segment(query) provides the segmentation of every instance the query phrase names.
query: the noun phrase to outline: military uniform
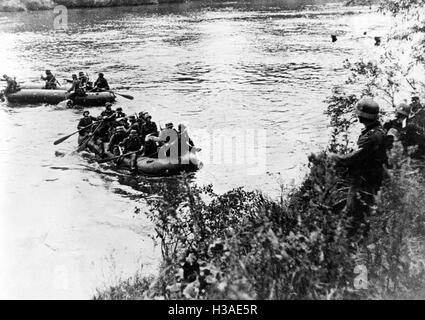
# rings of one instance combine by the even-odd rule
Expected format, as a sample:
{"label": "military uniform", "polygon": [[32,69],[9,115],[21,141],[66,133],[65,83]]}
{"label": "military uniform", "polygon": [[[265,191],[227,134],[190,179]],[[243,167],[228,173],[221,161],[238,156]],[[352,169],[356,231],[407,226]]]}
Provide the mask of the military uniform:
{"label": "military uniform", "polygon": [[12,78],[8,76],[4,77],[4,78],[7,83],[7,85],[5,89],[3,94],[6,96],[11,93],[15,93],[15,92],[19,91],[19,87],[16,81]]}
{"label": "military uniform", "polygon": [[157,126],[155,122],[149,121],[151,122],[146,121],[142,126],[140,133],[143,141],[147,135],[150,134],[154,134],[158,132]]}
{"label": "military uniform", "polygon": [[410,106],[412,114],[410,118],[410,123],[415,125],[419,127],[422,131],[425,131],[425,109],[418,100],[410,104]]}
{"label": "military uniform", "polygon": [[[77,128],[79,130],[88,126],[92,124],[95,119],[96,121],[96,118],[89,116],[87,117],[83,117],[79,122]],[[87,135],[90,131],[90,128],[88,128],[79,132],[80,135],[83,136]]]}
{"label": "military uniform", "polygon": [[71,88],[67,91],[69,92],[73,92],[67,98],[72,100],[77,96],[84,96],[86,95],[85,91],[81,86],[80,80],[76,79],[73,79]]}
{"label": "military uniform", "polygon": [[45,85],[45,89],[55,89],[57,86],[57,81],[53,74],[51,73],[47,73],[45,77],[43,76],[40,78],[46,82]]}
{"label": "military uniform", "polygon": [[[369,121],[365,122],[365,128],[362,132],[357,142],[358,150],[345,155],[337,156],[337,165],[347,167],[350,183],[345,211],[351,219],[351,222],[347,229],[348,237],[359,236],[366,236],[369,228],[367,220],[367,216],[370,212],[370,208],[374,203],[374,198],[382,184],[384,172],[384,165],[387,161],[386,146],[385,142],[386,132],[378,120],[379,106],[372,100],[361,100],[358,104],[358,108],[360,108],[359,117],[368,117]],[[370,109],[368,106],[374,106]]]}
{"label": "military uniform", "polygon": [[120,143],[120,146],[123,146],[125,149],[125,153],[130,152],[140,150],[141,146],[142,148],[142,143],[141,139],[137,136],[131,137],[133,136],[129,136]]}
{"label": "military uniform", "polygon": [[102,111],[100,115],[103,117],[109,117],[113,115],[114,115],[115,111],[106,109],[107,110]]}
{"label": "military uniform", "polygon": [[[398,107],[397,113],[405,117],[405,119],[400,118],[389,121],[383,125],[386,130],[387,130],[389,135],[393,135],[390,130],[394,129],[397,133],[397,138],[401,143],[403,147],[404,152],[407,153],[408,147],[411,146],[415,146],[418,148],[410,156],[414,159],[423,159],[425,156],[425,138],[424,129],[420,126],[421,120],[421,106],[416,104],[412,104],[409,106],[403,103]],[[413,114],[412,118],[408,119],[411,110]],[[403,121],[406,121],[404,127],[403,125]]]}
{"label": "military uniform", "polygon": [[[133,136],[131,135],[122,141],[119,145],[124,147],[124,153],[132,152],[140,150],[142,146],[142,142],[140,138],[136,135]],[[137,154],[135,153],[131,155],[130,164],[131,162],[131,169],[133,170],[137,170]]]}
{"label": "military uniform", "polygon": [[112,135],[111,139],[110,139],[108,147],[108,151],[112,152],[117,155],[117,147],[127,136],[127,135],[123,129],[122,131],[118,131]]}
{"label": "military uniform", "polygon": [[104,78],[99,77],[95,82],[94,84],[95,90],[93,91],[99,91],[110,90],[109,85],[106,79]]}

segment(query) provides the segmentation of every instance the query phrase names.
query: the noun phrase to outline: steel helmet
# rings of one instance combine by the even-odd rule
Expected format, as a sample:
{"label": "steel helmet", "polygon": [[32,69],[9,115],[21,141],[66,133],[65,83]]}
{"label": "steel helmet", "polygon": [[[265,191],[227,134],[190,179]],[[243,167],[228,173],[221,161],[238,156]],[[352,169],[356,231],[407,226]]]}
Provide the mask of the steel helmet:
{"label": "steel helmet", "polygon": [[419,95],[417,92],[414,92],[412,95],[411,99],[412,101],[419,100],[420,100]]}
{"label": "steel helmet", "polygon": [[379,106],[372,98],[368,97],[360,99],[357,103],[356,107],[357,115],[360,117],[365,118],[371,120],[375,120],[379,118]]}
{"label": "steel helmet", "polygon": [[403,115],[407,117],[410,115],[410,108],[406,103],[403,103],[399,104],[396,110],[396,113],[399,114]]}

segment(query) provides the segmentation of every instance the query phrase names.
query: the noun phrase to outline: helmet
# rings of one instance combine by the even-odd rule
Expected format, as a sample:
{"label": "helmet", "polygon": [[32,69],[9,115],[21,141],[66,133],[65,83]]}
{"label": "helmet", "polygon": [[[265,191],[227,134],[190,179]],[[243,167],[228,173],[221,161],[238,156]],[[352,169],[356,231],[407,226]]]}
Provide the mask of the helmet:
{"label": "helmet", "polygon": [[51,74],[51,70],[46,70],[45,73],[47,74]]}
{"label": "helmet", "polygon": [[108,102],[106,102],[105,105],[106,108],[111,107],[112,107],[112,103]]}
{"label": "helmet", "polygon": [[357,115],[360,117],[365,118],[371,120],[377,120],[379,117],[379,106],[372,98],[368,97],[360,99],[357,103],[356,107]]}
{"label": "helmet", "polygon": [[152,116],[148,113],[146,112],[144,116],[145,119],[152,118]]}
{"label": "helmet", "polygon": [[145,114],[145,112],[141,111],[143,112],[140,112],[138,113],[139,117],[143,117]]}
{"label": "helmet", "polygon": [[137,135],[137,130],[132,129],[130,132],[130,135]]}
{"label": "helmet", "polygon": [[79,72],[79,76],[84,76],[84,72]]}
{"label": "helmet", "polygon": [[411,100],[413,101],[418,100],[419,102],[420,97],[419,99],[419,94],[415,92],[415,93],[412,94]]}
{"label": "helmet", "polygon": [[121,132],[125,131],[124,126],[117,126],[116,129],[117,132]]}
{"label": "helmet", "polygon": [[83,116],[87,114],[87,115],[91,113],[87,110],[86,109],[83,113]]}
{"label": "helmet", "polygon": [[136,120],[136,117],[133,115],[131,115],[127,118],[130,120]]}
{"label": "helmet", "polygon": [[77,78],[77,75],[76,74],[72,74],[72,78]]}
{"label": "helmet", "polygon": [[99,73],[98,76],[100,77],[104,77],[104,74],[103,73]]}
{"label": "helmet", "polygon": [[410,108],[406,103],[402,103],[400,104],[399,104],[396,110],[396,113],[399,114],[403,115],[407,117],[409,116],[410,112]]}
{"label": "helmet", "polygon": [[169,122],[171,123],[168,123],[165,125],[167,129],[172,129],[173,127],[173,123]]}
{"label": "helmet", "polygon": [[115,110],[118,111],[122,111],[123,110],[122,107],[119,107]]}

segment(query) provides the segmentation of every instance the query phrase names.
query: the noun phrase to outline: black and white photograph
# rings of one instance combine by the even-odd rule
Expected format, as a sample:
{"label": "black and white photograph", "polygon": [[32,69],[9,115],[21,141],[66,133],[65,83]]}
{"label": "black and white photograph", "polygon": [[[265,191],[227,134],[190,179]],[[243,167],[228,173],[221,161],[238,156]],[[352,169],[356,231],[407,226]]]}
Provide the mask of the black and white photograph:
{"label": "black and white photograph", "polygon": [[0,300],[142,300],[164,316],[209,317],[233,316],[266,318],[267,309],[260,301],[317,300],[425,300],[425,0],[0,0]]}

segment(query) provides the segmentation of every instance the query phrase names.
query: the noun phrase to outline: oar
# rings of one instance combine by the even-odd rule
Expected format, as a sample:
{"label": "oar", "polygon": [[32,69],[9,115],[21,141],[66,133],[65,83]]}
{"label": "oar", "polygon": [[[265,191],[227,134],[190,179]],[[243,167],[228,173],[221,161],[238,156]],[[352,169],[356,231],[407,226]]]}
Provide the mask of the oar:
{"label": "oar", "polygon": [[134,99],[134,97],[130,95],[124,94],[119,93],[111,91],[112,90],[105,90],[106,92],[110,92],[117,95],[121,96],[127,99],[132,100]]}
{"label": "oar", "polygon": [[55,143],[52,144],[56,145],[61,143],[69,138],[75,134],[85,130],[89,128],[95,124],[97,122],[93,122],[93,123],[88,126],[87,126],[72,133],[59,139],[53,142]]}
{"label": "oar", "polygon": [[134,154],[138,152],[140,152],[140,150],[136,150],[138,151],[135,151],[124,154],[117,156],[111,158],[103,159],[98,160],[98,163],[103,163],[119,159],[120,158],[128,156]]}
{"label": "oar", "polygon": [[130,95],[118,93],[114,91],[110,90],[102,90],[101,88],[101,92],[109,92],[123,97],[127,99],[132,100],[134,99],[134,97]]}
{"label": "oar", "polygon": [[79,152],[85,149],[86,148],[88,143],[93,137],[96,132],[101,126],[103,122],[103,119],[96,128],[86,140],[82,143],[80,145],[77,150],[77,152]]}

